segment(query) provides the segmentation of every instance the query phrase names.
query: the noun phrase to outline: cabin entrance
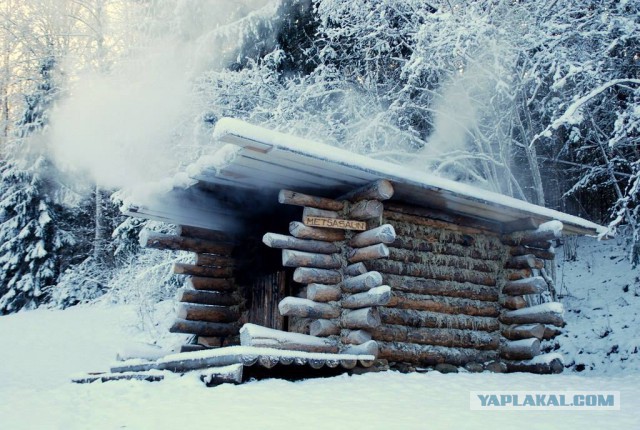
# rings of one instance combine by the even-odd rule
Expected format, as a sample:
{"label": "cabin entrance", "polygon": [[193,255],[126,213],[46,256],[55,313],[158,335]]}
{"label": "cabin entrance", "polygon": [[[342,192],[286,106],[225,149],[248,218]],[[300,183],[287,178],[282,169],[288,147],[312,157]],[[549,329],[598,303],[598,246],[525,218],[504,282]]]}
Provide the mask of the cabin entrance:
{"label": "cabin entrance", "polygon": [[293,269],[282,268],[282,250],[269,248],[262,242],[262,238],[265,233],[272,231],[278,231],[286,233],[290,222],[300,217],[299,208],[293,208],[282,205],[276,205],[267,213],[263,212],[251,220],[251,229],[243,235],[242,242],[237,249],[239,259],[244,262],[237,272],[237,279],[244,302],[244,306],[246,313],[246,322],[284,331],[288,331],[288,318],[281,316],[278,307],[280,301],[291,294],[296,289],[293,285]]}

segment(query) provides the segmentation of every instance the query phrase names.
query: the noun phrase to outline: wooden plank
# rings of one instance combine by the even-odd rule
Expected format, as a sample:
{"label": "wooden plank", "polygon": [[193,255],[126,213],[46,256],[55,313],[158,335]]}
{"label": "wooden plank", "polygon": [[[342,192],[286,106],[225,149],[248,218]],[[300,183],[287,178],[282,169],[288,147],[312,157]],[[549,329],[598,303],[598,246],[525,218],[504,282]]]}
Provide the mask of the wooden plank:
{"label": "wooden plank", "polygon": [[337,229],[362,231],[366,230],[366,222],[362,221],[342,219],[337,219],[314,216],[307,216],[303,218],[303,223],[308,226],[313,227]]}

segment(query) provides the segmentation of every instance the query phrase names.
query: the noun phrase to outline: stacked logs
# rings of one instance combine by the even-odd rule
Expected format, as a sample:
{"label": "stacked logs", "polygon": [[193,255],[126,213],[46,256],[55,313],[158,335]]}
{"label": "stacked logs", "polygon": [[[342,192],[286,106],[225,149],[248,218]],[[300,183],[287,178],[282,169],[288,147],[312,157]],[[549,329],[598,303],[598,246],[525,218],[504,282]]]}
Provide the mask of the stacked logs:
{"label": "stacked logs", "polygon": [[350,231],[311,227],[299,222],[291,222],[289,230],[290,236],[266,233],[262,241],[271,248],[282,248],[282,262],[285,267],[295,267],[293,278],[295,282],[306,284],[306,298],[288,297],[280,302],[279,311],[284,316],[310,319],[309,332],[311,336],[331,339],[340,345],[340,351],[344,353],[377,355],[377,344],[371,340],[371,330],[380,325],[378,307],[387,303],[391,297],[391,288],[382,284],[382,276],[376,272],[367,270],[363,262],[389,256],[389,251],[385,244],[395,240],[395,232],[391,225],[379,225],[383,210],[382,200],[389,199],[393,194],[393,186],[387,181],[382,180],[353,191],[338,200],[327,199],[284,190],[279,193],[279,203],[303,206],[303,218],[311,216],[333,219],[346,219],[366,222],[369,229],[357,234]]}
{"label": "stacked logs", "polygon": [[378,259],[365,262],[366,268],[380,273],[383,280],[391,289],[391,296],[387,304],[379,309],[381,324],[371,331],[372,338],[379,342],[380,358],[422,365],[434,365],[440,363],[463,365],[469,362],[488,362],[497,358],[500,342],[498,316],[501,310],[497,285],[499,274],[504,263],[504,248],[497,234],[475,221],[462,217],[447,221],[446,214],[435,211],[393,203],[386,205],[382,221],[396,232],[396,238],[385,244],[389,252],[387,260]]}
{"label": "stacked logs", "polygon": [[537,373],[559,373],[563,367],[556,354],[540,355],[540,341],[554,338],[560,332],[560,327],[564,326],[562,304],[555,302],[551,302],[529,306],[542,294],[548,292],[552,298],[555,292],[552,281],[545,271],[545,261],[553,261],[555,256],[551,241],[561,238],[562,224],[552,220],[533,229],[510,232],[502,236],[502,242],[508,247],[509,257],[505,263],[505,280],[501,286],[500,301],[504,309],[499,318],[502,324],[500,353],[510,371],[527,371]]}
{"label": "stacked logs", "polygon": [[232,240],[222,232],[187,226],[179,226],[176,236],[146,231],[142,233],[140,242],[142,246],[156,249],[189,251],[195,253],[195,264],[173,263],[173,273],[187,276],[184,288],[179,291],[177,317],[169,331],[176,333],[186,333],[198,336],[198,343],[207,346],[224,346],[238,343],[241,298],[236,287],[233,276],[236,263],[231,255],[234,247]]}

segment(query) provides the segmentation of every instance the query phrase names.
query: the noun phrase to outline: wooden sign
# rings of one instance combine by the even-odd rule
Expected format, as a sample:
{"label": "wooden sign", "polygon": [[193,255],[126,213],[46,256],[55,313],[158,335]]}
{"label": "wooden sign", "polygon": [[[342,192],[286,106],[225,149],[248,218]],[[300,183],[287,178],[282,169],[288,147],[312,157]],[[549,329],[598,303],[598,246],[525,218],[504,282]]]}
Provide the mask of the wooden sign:
{"label": "wooden sign", "polygon": [[315,216],[305,216],[303,219],[303,223],[308,226],[315,227],[328,228],[350,230],[355,230],[362,231],[366,230],[366,222],[362,221],[340,219]]}

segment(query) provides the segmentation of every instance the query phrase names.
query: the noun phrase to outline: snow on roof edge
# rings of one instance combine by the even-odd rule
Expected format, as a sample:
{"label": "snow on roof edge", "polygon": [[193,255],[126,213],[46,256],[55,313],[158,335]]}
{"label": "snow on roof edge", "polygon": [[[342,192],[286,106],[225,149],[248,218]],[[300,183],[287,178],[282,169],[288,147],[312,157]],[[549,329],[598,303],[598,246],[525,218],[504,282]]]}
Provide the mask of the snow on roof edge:
{"label": "snow on roof edge", "polygon": [[398,165],[359,154],[337,147],[264,128],[233,118],[220,118],[213,132],[213,139],[221,140],[225,135],[233,135],[265,145],[269,145],[278,149],[300,153],[341,165],[357,166],[364,171],[381,175],[392,181],[411,184],[426,188],[449,192],[473,201],[484,201],[493,204],[518,210],[542,217],[582,227],[594,231],[601,236],[608,232],[607,228],[582,218],[504,195],[440,177],[405,166],[400,170]]}

